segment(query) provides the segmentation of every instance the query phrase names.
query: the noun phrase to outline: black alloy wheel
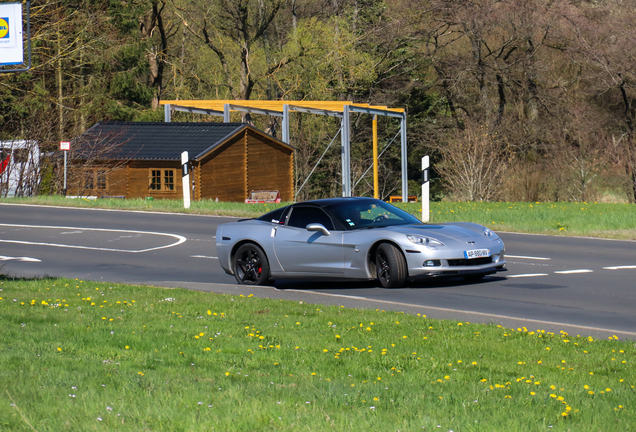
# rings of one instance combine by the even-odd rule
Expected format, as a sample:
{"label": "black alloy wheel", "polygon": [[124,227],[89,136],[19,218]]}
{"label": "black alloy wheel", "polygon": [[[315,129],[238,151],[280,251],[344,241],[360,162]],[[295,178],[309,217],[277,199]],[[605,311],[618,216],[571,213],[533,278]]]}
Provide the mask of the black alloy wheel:
{"label": "black alloy wheel", "polygon": [[407,267],[404,257],[398,248],[391,244],[387,243],[382,243],[378,248],[376,254],[376,269],[378,278],[383,288],[398,288],[404,286],[407,276]]}
{"label": "black alloy wheel", "polygon": [[269,274],[270,270],[267,258],[263,250],[257,245],[250,242],[239,247],[235,254],[233,259],[234,267],[234,274],[236,279],[239,284],[252,285],[265,285],[269,279]]}

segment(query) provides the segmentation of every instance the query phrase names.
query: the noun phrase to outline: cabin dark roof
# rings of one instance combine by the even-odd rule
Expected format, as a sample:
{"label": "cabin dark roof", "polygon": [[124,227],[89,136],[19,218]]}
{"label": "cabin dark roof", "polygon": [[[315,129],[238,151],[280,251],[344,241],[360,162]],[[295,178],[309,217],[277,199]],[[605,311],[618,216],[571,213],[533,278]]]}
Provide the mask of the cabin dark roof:
{"label": "cabin dark roof", "polygon": [[[188,151],[190,159],[197,159],[223,143],[232,136],[246,128],[257,130],[245,123],[200,123],[160,122],[135,122],[110,121],[98,123],[74,140],[82,150],[75,153],[75,157],[81,159],[89,156],[96,159],[165,160],[180,160],[182,151]],[[270,136],[260,131],[264,135]]]}

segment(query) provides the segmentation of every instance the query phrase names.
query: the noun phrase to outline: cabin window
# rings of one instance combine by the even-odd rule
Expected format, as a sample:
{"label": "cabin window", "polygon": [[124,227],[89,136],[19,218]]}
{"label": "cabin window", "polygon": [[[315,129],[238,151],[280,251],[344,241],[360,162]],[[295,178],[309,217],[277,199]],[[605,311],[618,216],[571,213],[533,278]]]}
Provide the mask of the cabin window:
{"label": "cabin window", "polygon": [[149,190],[153,191],[174,192],[175,190],[174,169],[151,169],[149,179],[150,181],[149,186]]}
{"label": "cabin window", "polygon": [[168,190],[173,191],[174,189],[174,170],[164,170],[164,182],[165,190]]}
{"label": "cabin window", "polygon": [[106,190],[107,188],[107,178],[106,173],[102,172],[97,172],[96,175],[96,188],[99,190]]}
{"label": "cabin window", "polygon": [[87,190],[92,190],[94,187],[94,173],[91,171],[87,171],[83,173],[83,188]]}

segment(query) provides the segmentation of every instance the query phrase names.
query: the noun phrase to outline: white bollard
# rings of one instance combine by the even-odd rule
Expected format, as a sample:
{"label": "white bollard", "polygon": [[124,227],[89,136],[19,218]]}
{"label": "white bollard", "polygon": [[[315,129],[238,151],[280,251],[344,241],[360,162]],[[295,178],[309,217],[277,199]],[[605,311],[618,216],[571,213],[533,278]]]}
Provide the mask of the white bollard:
{"label": "white bollard", "polygon": [[424,156],[422,159],[422,222],[428,223],[430,219],[430,203],[429,205],[430,195],[429,186],[430,182],[429,173],[429,156]]}
{"label": "white bollard", "polygon": [[185,151],[181,153],[182,173],[183,196],[184,202],[184,208],[187,209],[190,207],[190,183],[188,169],[188,153],[189,152]]}

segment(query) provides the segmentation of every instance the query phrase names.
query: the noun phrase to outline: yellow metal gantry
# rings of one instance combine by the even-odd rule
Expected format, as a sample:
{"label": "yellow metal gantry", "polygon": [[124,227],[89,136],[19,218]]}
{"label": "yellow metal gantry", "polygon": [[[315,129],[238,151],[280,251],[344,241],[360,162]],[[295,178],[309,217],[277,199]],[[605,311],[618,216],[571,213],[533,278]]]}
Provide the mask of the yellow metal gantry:
{"label": "yellow metal gantry", "polygon": [[378,198],[377,116],[381,115],[401,119],[401,144],[402,188],[403,202],[407,201],[408,193],[407,164],[406,127],[406,114],[404,108],[389,108],[385,106],[375,106],[368,104],[354,103],[350,101],[330,101],[244,100],[168,100],[159,102],[164,106],[166,123],[171,121],[173,111],[178,111],[210,115],[223,116],[225,122],[230,122],[230,112],[242,112],[282,117],[282,141],[289,144],[289,115],[293,112],[307,113],[340,117],[342,122],[342,190],[343,196],[352,196],[350,164],[350,147],[349,112],[365,113],[373,115],[373,148],[374,196]]}

